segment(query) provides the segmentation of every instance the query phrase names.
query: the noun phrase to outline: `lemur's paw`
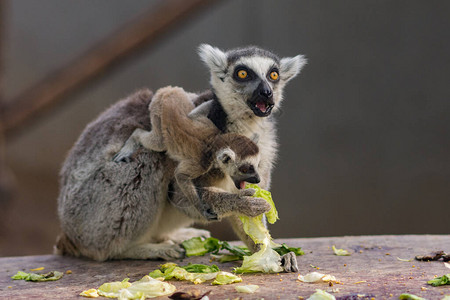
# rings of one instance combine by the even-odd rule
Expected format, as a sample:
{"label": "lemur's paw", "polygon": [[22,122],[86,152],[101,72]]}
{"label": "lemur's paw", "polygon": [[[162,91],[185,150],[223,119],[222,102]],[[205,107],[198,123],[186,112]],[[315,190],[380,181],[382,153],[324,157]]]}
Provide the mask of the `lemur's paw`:
{"label": "lemur's paw", "polygon": [[238,212],[251,217],[255,217],[264,213],[268,212],[271,208],[270,204],[265,200],[261,198],[258,198],[246,196],[244,197],[240,197],[240,202],[238,208]]}
{"label": "lemur's paw", "polygon": [[203,212],[204,217],[209,221],[217,221],[219,219],[217,214],[211,209],[207,209],[207,210]]}
{"label": "lemur's paw", "polygon": [[169,245],[168,243],[167,247],[166,247],[159,249],[157,256],[162,259],[167,261],[175,259],[180,259],[185,257],[185,250],[181,245],[177,244]]}
{"label": "lemur's paw", "polygon": [[282,256],[281,257],[281,265],[285,272],[298,272],[298,268],[296,256],[294,252],[290,252]]}
{"label": "lemur's paw", "polygon": [[205,217],[206,221],[215,221],[219,219],[217,213],[212,209],[210,205],[206,203],[202,203],[199,209],[204,219]]}
{"label": "lemur's paw", "polygon": [[113,156],[113,161],[117,163],[120,162],[124,162],[128,163],[132,161],[131,156],[133,155],[134,151],[132,148],[133,147],[128,147],[125,145],[120,151]]}
{"label": "lemur's paw", "polygon": [[246,188],[248,189],[243,189],[239,190],[238,195],[242,197],[247,196],[253,196],[255,194],[256,190],[252,188]]}

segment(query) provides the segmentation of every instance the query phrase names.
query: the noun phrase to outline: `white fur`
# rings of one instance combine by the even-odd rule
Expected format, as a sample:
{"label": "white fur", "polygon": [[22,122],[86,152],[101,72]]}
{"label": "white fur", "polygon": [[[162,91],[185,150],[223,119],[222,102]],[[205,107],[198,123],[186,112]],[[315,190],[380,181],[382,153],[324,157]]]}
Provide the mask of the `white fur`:
{"label": "white fur", "polygon": [[298,55],[294,57],[286,57],[281,59],[280,64],[280,73],[281,79],[285,82],[287,82],[296,76],[306,64],[307,62],[306,58],[302,55]]}
{"label": "white fur", "polygon": [[224,72],[227,64],[227,57],[225,53],[219,49],[215,47],[213,47],[207,44],[203,44],[199,46],[199,55],[202,61],[208,66],[211,71],[219,74]]}

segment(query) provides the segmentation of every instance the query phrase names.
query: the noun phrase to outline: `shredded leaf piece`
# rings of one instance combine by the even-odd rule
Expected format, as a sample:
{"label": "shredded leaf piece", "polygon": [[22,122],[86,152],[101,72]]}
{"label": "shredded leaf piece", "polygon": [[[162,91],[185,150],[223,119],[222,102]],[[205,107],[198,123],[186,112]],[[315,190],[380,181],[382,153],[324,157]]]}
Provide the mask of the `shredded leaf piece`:
{"label": "shredded leaf piece", "polygon": [[298,256],[304,255],[304,251],[300,249],[302,248],[300,247],[288,247],[284,242],[280,247],[272,248],[280,255],[284,255],[290,252],[294,252],[295,255]]}
{"label": "shredded leaf piece", "polygon": [[404,259],[397,257],[397,260],[404,262],[410,262],[414,260],[412,259]]}
{"label": "shredded leaf piece", "polygon": [[404,293],[399,296],[399,299],[406,300],[425,300],[427,299],[411,294]]}
{"label": "shredded leaf piece", "polygon": [[242,278],[234,274],[227,272],[219,272],[216,277],[216,279],[211,283],[214,285],[222,285],[235,283],[240,282],[242,282]]}
{"label": "shredded leaf piece", "polygon": [[118,299],[142,299],[151,298],[168,295],[172,294],[177,288],[171,284],[154,279],[146,275],[140,280],[133,283],[128,287],[120,290]]}
{"label": "shredded leaf piece", "polygon": [[[168,263],[161,266],[159,270],[155,270],[150,273],[149,272],[149,276],[155,279],[166,280],[176,279],[179,280],[185,280],[193,282],[195,284],[199,284],[209,280],[215,279],[220,270],[216,265],[209,266],[197,264],[193,265],[189,265],[181,267],[174,263]],[[186,268],[194,270],[200,270],[203,272],[190,272],[186,270]],[[205,272],[209,270],[211,272]]]}
{"label": "shredded leaf piece", "polygon": [[251,285],[245,285],[235,286],[236,291],[240,293],[252,293],[257,292],[255,291],[259,289],[259,287],[258,285],[254,285],[250,284]]}
{"label": "shredded leaf piece", "polygon": [[95,298],[99,297],[99,295],[97,291],[97,289],[88,289],[90,290],[86,290],[80,293],[79,295],[84,297],[91,298]]}
{"label": "shredded leaf piece", "polygon": [[127,278],[122,281],[110,282],[105,283],[100,286],[97,291],[100,296],[111,298],[115,298],[119,297],[119,291],[122,289],[128,288],[132,284],[128,282],[130,278]]}
{"label": "shredded leaf piece", "polygon": [[337,249],[334,244],[332,247],[332,251],[333,250],[335,255],[340,256],[350,256],[351,254],[348,250],[342,249]]}
{"label": "shredded leaf piece", "polygon": [[214,265],[214,264],[210,266],[202,264],[191,264],[191,263],[186,266],[182,267],[183,268],[187,271],[193,273],[210,273],[219,272],[220,270],[217,265]]}
{"label": "shredded leaf piece", "polygon": [[310,296],[307,300],[336,300],[335,296],[328,293],[322,290],[318,289],[316,289],[316,292]]}
{"label": "shredded leaf piece", "polygon": [[311,272],[307,274],[303,276],[304,275],[298,275],[298,280],[302,282],[309,283],[328,282],[337,282],[336,277],[329,274],[324,274],[317,272]]}
{"label": "shredded leaf piece", "polygon": [[12,279],[17,280],[23,280],[37,282],[49,281],[53,281],[58,280],[63,277],[63,273],[58,271],[52,271],[45,274],[27,273],[22,271],[18,271],[15,275],[11,277]]}
{"label": "shredded leaf piece", "polygon": [[450,273],[445,275],[444,275],[440,277],[435,278],[427,282],[429,284],[433,286],[439,286],[446,285],[450,285]]}

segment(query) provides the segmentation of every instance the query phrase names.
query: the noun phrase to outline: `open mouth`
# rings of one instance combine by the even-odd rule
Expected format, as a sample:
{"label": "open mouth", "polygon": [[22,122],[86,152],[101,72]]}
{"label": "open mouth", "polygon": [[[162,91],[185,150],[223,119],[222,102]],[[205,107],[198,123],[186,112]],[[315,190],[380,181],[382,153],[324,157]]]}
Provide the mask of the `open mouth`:
{"label": "open mouth", "polygon": [[274,106],[274,103],[270,101],[260,99],[256,99],[256,101],[248,101],[247,103],[248,105],[252,110],[256,116],[261,117],[266,117],[270,115],[272,110]]}
{"label": "open mouth", "polygon": [[245,181],[241,181],[237,180],[235,181],[234,182],[234,183],[237,189],[244,189],[246,184],[246,182]]}

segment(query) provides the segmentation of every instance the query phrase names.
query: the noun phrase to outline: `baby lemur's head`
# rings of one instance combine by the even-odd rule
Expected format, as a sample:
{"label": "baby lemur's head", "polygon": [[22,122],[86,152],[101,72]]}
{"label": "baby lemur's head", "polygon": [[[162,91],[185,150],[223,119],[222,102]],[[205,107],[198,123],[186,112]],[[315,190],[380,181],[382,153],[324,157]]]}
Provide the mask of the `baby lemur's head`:
{"label": "baby lemur's head", "polygon": [[226,113],[233,116],[266,117],[270,115],[272,111],[278,109],[279,105],[282,100],[283,89],[286,83],[297,75],[305,64],[307,60],[301,55],[290,57],[280,58],[271,52],[255,47],[240,48],[224,52],[219,49],[203,43],[199,48],[199,54],[210,70],[211,76],[211,85],[218,99]]}
{"label": "baby lemur's head", "polygon": [[212,148],[215,154],[216,165],[222,172],[225,176],[229,176],[233,181],[237,189],[243,189],[246,182],[251,183],[260,183],[260,178],[257,169],[260,160],[259,149],[255,143],[247,137],[233,133],[231,133],[218,135],[213,142]]}

